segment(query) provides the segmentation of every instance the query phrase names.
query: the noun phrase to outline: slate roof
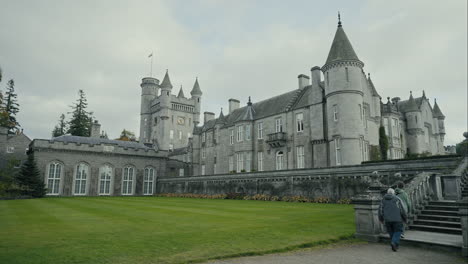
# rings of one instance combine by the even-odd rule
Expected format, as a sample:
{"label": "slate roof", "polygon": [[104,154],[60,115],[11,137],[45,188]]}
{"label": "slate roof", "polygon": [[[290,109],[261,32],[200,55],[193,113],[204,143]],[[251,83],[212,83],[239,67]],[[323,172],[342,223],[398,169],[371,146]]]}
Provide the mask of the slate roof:
{"label": "slate roof", "polygon": [[185,98],[182,86],[181,86],[177,97],[180,98]]}
{"label": "slate roof", "polygon": [[182,155],[187,153],[187,149],[189,148],[185,147],[182,147],[184,148],[178,148],[173,150],[169,152],[168,156],[177,156]]}
{"label": "slate roof", "polygon": [[411,93],[409,100],[405,100],[401,101],[398,102],[398,110],[403,113],[415,111],[420,111],[420,107],[422,103],[423,97],[421,97],[414,99]]}
{"label": "slate roof", "polygon": [[191,95],[196,95],[200,96],[202,95],[202,91],[201,90],[198,82],[198,78],[197,77],[192,90],[191,93],[190,91]]}
{"label": "slate roof", "polygon": [[126,148],[145,149],[152,149],[148,147],[141,143],[129,141],[111,140],[110,139],[98,138],[84,137],[78,136],[64,135],[62,136],[56,137],[51,139],[51,141],[69,143],[92,144],[96,145],[97,144],[108,144],[115,145]]}
{"label": "slate roof", "polygon": [[[235,110],[228,115],[224,116],[226,127],[231,126],[235,123],[240,121],[244,121],[248,118],[247,120],[255,120],[282,113],[293,109],[297,109],[308,105],[307,96],[311,86],[308,86],[301,89],[297,89],[271,98],[255,103],[250,106],[246,106]],[[193,134],[198,134],[213,128],[216,124],[221,122],[216,118],[205,123],[203,126],[194,128]],[[251,112],[247,111],[249,107],[251,107]],[[253,119],[249,119],[251,114],[253,115]]]}
{"label": "slate roof", "polygon": [[437,118],[440,117],[445,117],[441,111],[436,101],[437,100],[434,100],[433,115],[433,116]]}
{"label": "slate roof", "polygon": [[168,73],[168,71],[166,71],[166,73],[162,82],[160,86],[162,88],[170,88],[172,89],[173,87],[170,80]]}
{"label": "slate roof", "polygon": [[336,61],[343,60],[355,60],[360,61],[355,52],[348,38],[341,25],[338,26],[338,27],[333,41],[331,47],[325,65]]}
{"label": "slate roof", "polygon": [[380,97],[382,96],[380,96],[375,88],[375,87],[370,77],[370,73],[368,76],[368,83],[371,89],[372,95],[375,96],[382,98]]}

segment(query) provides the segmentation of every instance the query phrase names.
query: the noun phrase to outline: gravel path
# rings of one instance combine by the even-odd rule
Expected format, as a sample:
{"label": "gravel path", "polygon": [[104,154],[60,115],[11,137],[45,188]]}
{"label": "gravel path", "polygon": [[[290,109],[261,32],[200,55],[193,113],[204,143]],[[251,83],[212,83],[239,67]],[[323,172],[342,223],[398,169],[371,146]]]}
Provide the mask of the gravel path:
{"label": "gravel path", "polygon": [[358,244],[351,244],[331,245],[327,247],[307,249],[286,253],[249,257],[212,261],[207,263],[212,264],[306,264],[310,263],[319,264],[393,264],[397,263],[404,264],[426,264],[430,263],[445,264],[457,264],[468,263],[468,259],[464,259],[456,252],[447,252],[415,247],[401,247],[398,252],[393,252],[389,245],[381,243],[360,243]]}

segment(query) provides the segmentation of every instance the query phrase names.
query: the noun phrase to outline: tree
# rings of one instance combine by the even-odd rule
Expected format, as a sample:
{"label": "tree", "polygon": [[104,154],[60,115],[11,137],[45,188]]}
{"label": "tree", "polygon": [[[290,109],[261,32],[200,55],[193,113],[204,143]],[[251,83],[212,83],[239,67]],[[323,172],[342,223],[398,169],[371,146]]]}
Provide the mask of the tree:
{"label": "tree", "polygon": [[69,123],[69,127],[67,131],[70,135],[88,137],[90,136],[92,120],[92,112],[86,111],[87,106],[87,101],[83,90],[78,90],[79,97],[75,104],[70,107],[74,110],[70,112],[72,115],[71,120],[67,123]]}
{"label": "tree", "polygon": [[52,132],[52,136],[55,137],[57,137],[66,134],[67,128],[67,123],[65,120],[65,115],[63,114],[61,114],[59,119],[59,123],[55,126]]}
{"label": "tree", "polygon": [[[468,137],[465,140],[457,144],[456,145],[456,152],[458,155],[467,156],[468,156]],[[466,131],[464,134],[464,136],[468,136],[468,134]]]}
{"label": "tree", "polygon": [[16,180],[17,184],[21,187],[22,191],[22,195],[25,195],[37,198],[42,197],[46,194],[46,190],[45,185],[43,181],[40,176],[40,173],[38,169],[35,161],[33,152],[31,150],[28,154],[28,158],[26,162],[22,165],[20,171],[16,176]]}
{"label": "tree", "polygon": [[18,130],[20,125],[19,124],[16,119],[16,115],[19,111],[19,105],[17,102],[17,94],[15,93],[14,84],[14,79],[13,81],[12,79],[8,81],[7,86],[7,90],[6,90],[4,102],[3,101],[4,110],[8,116],[5,118],[7,118],[7,122],[6,126],[8,129],[10,133],[14,133]]}
{"label": "tree", "polygon": [[380,126],[379,131],[379,143],[381,156],[383,160],[387,160],[387,153],[389,145],[387,135],[386,137],[385,128],[382,126]]}
{"label": "tree", "polygon": [[134,133],[128,130],[124,129],[123,130],[121,133],[120,137],[115,140],[128,141],[136,141],[136,138]]}

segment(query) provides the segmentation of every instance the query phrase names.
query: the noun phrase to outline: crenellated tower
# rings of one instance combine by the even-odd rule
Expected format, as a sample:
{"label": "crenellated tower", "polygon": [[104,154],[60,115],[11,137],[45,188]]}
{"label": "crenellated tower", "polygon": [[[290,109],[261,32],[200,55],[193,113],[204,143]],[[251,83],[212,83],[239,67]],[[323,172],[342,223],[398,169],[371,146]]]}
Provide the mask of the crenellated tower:
{"label": "crenellated tower", "polygon": [[141,92],[141,98],[140,121],[140,142],[145,143],[150,143],[151,135],[151,103],[157,96],[159,88],[159,80],[155,78],[151,77],[144,77],[140,85],[142,89]]}

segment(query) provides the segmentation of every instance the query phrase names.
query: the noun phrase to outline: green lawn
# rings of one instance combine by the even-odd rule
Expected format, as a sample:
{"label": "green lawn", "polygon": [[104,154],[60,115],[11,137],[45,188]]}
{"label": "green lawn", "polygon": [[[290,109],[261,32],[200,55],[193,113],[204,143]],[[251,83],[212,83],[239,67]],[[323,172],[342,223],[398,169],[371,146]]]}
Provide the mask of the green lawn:
{"label": "green lawn", "polygon": [[114,264],[127,263],[182,263],[226,256],[246,255],[255,253],[279,251],[297,247],[313,245],[321,241],[327,241],[354,234],[354,220],[352,205],[294,203],[232,200],[213,200],[178,198],[136,197],[83,197],[81,198],[48,198],[40,199],[0,201],[0,263],[110,263]]}

